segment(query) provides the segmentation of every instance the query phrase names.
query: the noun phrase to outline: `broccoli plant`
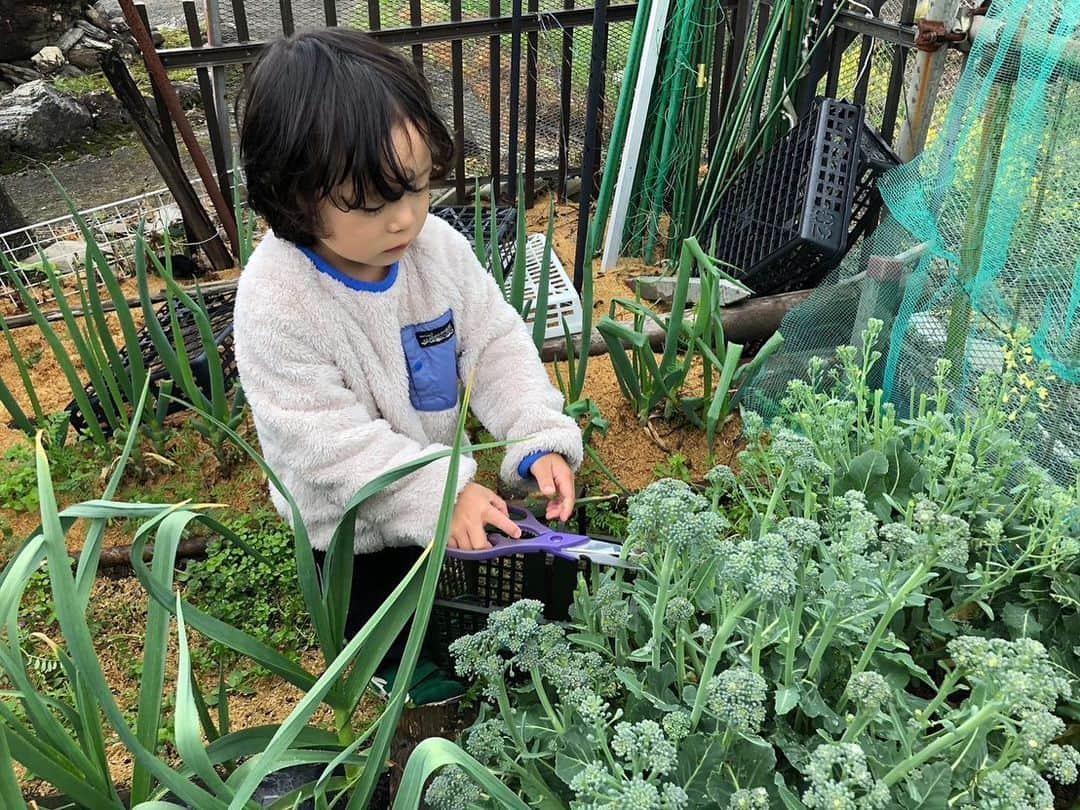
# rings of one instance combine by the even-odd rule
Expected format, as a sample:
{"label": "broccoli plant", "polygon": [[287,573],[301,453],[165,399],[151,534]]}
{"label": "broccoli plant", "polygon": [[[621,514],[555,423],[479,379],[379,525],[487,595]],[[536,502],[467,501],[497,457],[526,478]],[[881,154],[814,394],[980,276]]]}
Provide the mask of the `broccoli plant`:
{"label": "broccoli plant", "polygon": [[949,410],[946,364],[938,365],[939,387],[902,416],[869,387],[876,359],[874,323],[861,349],[842,347],[834,364],[812,363],[809,382],[793,382],[779,416],[770,423],[750,412],[742,416],[747,445],[736,468],[715,467],[700,486],[663,479],[630,498],[623,556],[633,567],[597,571],[579,581],[568,628],[542,624],[540,603],[526,601],[491,615],[486,629],[453,645],[460,674],[479,680],[487,701],[464,741],[475,758],[500,775],[528,802],[540,807],[901,808],[1048,808],[1057,788],[1076,782],[1080,759],[1064,719],[1080,717],[1074,698],[1080,648],[1080,491],[1075,481],[1065,488],[1025,464],[1011,429],[1039,399],[1000,402],[1016,381],[990,376],[980,382],[985,412],[958,415]]}

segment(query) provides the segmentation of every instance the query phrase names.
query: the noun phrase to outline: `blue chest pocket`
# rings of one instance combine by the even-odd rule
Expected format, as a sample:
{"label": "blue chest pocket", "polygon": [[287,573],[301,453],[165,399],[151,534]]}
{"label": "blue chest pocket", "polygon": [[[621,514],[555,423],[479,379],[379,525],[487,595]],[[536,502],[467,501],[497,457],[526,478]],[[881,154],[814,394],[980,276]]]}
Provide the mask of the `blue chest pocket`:
{"label": "blue chest pocket", "polygon": [[441,411],[455,407],[458,401],[457,340],[452,310],[448,310],[439,317],[428,322],[402,327],[401,336],[409,377],[410,404],[418,411]]}

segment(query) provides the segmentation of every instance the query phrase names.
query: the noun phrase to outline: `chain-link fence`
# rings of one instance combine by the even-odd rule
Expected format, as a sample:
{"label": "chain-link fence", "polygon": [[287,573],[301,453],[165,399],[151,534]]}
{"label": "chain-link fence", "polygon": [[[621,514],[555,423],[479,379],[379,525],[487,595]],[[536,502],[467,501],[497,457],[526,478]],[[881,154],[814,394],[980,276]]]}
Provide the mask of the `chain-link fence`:
{"label": "chain-link fence", "polygon": [[[94,242],[107,258],[119,279],[134,276],[134,246],[140,225],[149,250],[162,251],[168,238],[174,252],[181,253],[188,249],[181,210],[165,187],[153,191],[80,211],[79,216],[84,222]],[[54,301],[53,289],[42,263],[47,262],[53,270],[62,290],[71,291],[76,287],[75,274],[83,269],[88,245],[74,215],[64,215],[26,227],[0,234],[0,252],[20,282],[40,306]],[[16,281],[6,277],[0,285],[0,314],[9,315],[22,310],[23,306]],[[191,181],[204,206],[209,207],[211,202],[198,178]]]}
{"label": "chain-link fence", "polygon": [[[569,0],[522,0],[522,14],[539,17],[539,31],[521,34],[516,127],[519,159],[511,159],[513,77],[511,35],[471,37],[460,40],[462,136],[465,175],[470,178],[499,174],[504,181],[511,169],[524,172],[527,137],[534,137],[531,170],[543,175],[579,165],[584,142],[584,123],[592,37],[591,24],[568,30],[552,13],[572,8],[589,9],[592,3],[574,3]],[[362,2],[335,0],[332,18],[339,26],[380,30],[512,16],[514,0],[430,0]],[[249,41],[272,39],[291,29],[298,32],[327,25],[327,5],[321,0],[293,0],[284,17],[280,0],[239,0],[220,4],[222,41],[236,43],[245,32]],[[427,80],[440,113],[451,127],[454,121],[454,45],[450,40],[399,47],[401,53],[419,65]],[[628,53],[633,23],[629,18],[609,22],[605,92],[604,135],[611,122]],[[227,105],[232,110],[242,77],[241,68],[228,68]],[[529,84],[535,88],[535,113],[529,118]],[[498,141],[494,143],[491,123],[497,108],[499,122]],[[498,166],[492,164],[493,152],[498,152]]]}

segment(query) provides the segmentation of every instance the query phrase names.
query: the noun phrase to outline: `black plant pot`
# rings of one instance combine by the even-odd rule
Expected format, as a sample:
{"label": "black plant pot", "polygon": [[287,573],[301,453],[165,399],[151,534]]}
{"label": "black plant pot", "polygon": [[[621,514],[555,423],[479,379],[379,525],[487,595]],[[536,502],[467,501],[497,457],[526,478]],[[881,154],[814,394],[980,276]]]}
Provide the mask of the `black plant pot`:
{"label": "black plant pot", "polygon": [[[269,774],[259,785],[252,798],[260,807],[268,807],[281,798],[299,788],[316,780],[324,770],[324,766],[316,764],[295,766]],[[367,810],[388,810],[391,804],[390,797],[390,774],[386,771],[380,778]],[[298,810],[314,810],[314,802],[310,799],[299,805]]]}

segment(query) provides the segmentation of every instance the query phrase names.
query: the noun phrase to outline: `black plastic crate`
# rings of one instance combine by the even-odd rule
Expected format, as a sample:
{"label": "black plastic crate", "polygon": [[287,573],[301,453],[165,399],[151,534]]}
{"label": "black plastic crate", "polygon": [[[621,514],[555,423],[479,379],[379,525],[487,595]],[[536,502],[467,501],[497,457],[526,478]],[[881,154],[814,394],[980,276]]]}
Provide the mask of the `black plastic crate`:
{"label": "black plastic crate", "polygon": [[544,603],[544,617],[550,621],[564,621],[568,619],[579,572],[587,574],[591,565],[585,560],[574,562],[541,553],[532,553],[472,561],[446,557],[443,566],[429,624],[426,648],[436,664],[448,672],[453,672],[453,663],[448,647],[459,638],[480,631],[485,627],[489,614],[522,599],[535,599]]}
{"label": "black plastic crate", "polygon": [[[235,289],[201,293],[209,317],[227,386],[231,387],[237,376],[237,370],[233,346],[233,313],[236,295]],[[194,314],[179,301],[175,306],[178,325],[197,385],[207,396],[211,396],[211,385],[206,353]],[[137,335],[140,353],[151,382],[151,394],[158,390],[162,381],[169,375],[158,354],[148,330],[145,326]],[[99,424],[107,434],[110,430],[100,400],[91,383],[86,385],[85,390]],[[172,321],[167,304],[161,304],[156,311],[156,317],[166,335],[174,346]],[[88,422],[74,399],[67,407],[72,426],[79,432],[85,432]],[[168,414],[182,410],[183,406],[175,401],[168,404]],[[119,349],[120,357],[127,363],[128,355],[126,346]],[[174,389],[174,394],[182,397],[182,392]]]}
{"label": "black plastic crate", "polygon": [[[517,210],[513,207],[482,208],[484,219],[482,224],[485,244],[489,243],[491,232],[491,218],[493,209],[496,220],[496,231],[504,273],[509,273],[515,259],[516,247]],[[431,209],[431,213],[447,221],[475,247],[475,206],[440,206]],[[491,270],[490,258],[487,269]]]}
{"label": "black plastic crate", "polygon": [[858,240],[872,232],[877,225],[882,203],[877,183],[883,174],[897,166],[902,162],[886,141],[870,126],[864,122],[860,142],[860,162],[852,205],[851,221],[845,251],[855,245]]}
{"label": "black plastic crate", "polygon": [[739,269],[733,274],[760,295],[813,286],[841,259],[847,246],[857,182],[860,176],[863,112],[860,106],[836,100],[817,98],[800,122],[735,180],[720,202],[716,214],[705,228],[703,244],[710,247],[712,255]]}

